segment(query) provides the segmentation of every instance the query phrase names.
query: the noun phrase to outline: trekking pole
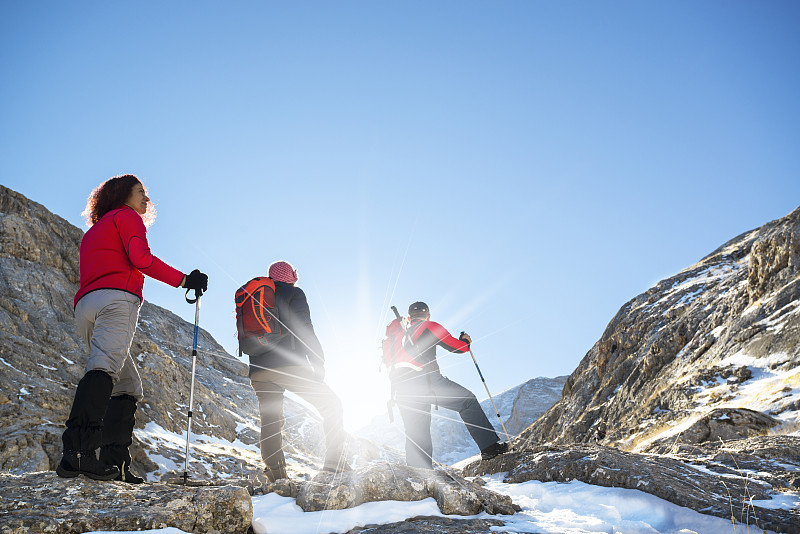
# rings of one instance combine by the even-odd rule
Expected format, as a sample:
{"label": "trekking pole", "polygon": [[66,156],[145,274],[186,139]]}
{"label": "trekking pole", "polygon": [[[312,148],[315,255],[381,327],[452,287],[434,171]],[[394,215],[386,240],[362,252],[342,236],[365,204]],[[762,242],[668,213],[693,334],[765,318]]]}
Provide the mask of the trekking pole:
{"label": "trekking pole", "polygon": [[190,439],[193,413],[192,408],[193,408],[194,386],[197,352],[197,344],[199,320],[200,302],[203,291],[200,289],[195,289],[195,299],[188,299],[188,289],[186,293],[186,301],[189,303],[195,303],[195,317],[192,356],[191,381],[188,415],[187,433],[185,455],[185,467],[183,475],[184,485],[188,485],[188,471],[190,452]]}
{"label": "trekking pole", "polygon": [[[469,352],[470,354],[488,395],[496,415],[500,421],[501,425],[509,443],[512,442],[506,428],[497,408],[490,392],[487,384],[484,378],[474,355],[470,347]],[[462,336],[464,333],[462,331]]]}

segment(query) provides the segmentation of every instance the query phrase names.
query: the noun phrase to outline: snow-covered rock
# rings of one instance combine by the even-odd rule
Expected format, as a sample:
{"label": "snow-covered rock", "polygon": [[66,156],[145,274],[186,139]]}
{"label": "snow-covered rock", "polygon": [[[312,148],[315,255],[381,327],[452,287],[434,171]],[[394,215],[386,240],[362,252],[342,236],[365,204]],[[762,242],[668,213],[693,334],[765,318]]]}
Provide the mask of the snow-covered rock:
{"label": "snow-covered rock", "polygon": [[709,442],[702,448],[687,448],[669,455],[642,454],[591,444],[550,445],[523,449],[500,456],[488,462],[474,462],[464,468],[464,475],[473,476],[505,472],[504,483],[522,483],[530,480],[566,482],[576,480],[595,485],[638,490],[703,513],[733,520],[737,523],[788,534],[800,534],[800,509],[786,509],[769,504],[772,498],[789,488],[800,489],[800,437],[753,438],[727,443]]}

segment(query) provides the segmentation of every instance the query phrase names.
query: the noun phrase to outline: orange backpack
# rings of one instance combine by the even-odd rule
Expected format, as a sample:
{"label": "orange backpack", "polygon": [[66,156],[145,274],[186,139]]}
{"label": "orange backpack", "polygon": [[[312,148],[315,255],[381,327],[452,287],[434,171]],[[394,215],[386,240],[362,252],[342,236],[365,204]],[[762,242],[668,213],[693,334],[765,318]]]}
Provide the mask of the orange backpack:
{"label": "orange backpack", "polygon": [[240,352],[250,355],[274,348],[283,336],[281,325],[275,300],[275,283],[270,277],[256,277],[238,289],[235,294],[237,330]]}

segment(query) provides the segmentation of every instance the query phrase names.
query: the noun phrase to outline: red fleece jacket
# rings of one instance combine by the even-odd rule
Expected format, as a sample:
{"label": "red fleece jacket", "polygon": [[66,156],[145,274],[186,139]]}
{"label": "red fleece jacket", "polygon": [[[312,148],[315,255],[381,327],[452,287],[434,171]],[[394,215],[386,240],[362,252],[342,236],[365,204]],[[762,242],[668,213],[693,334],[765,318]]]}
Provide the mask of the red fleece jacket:
{"label": "red fleece jacket", "polygon": [[470,345],[454,337],[439,323],[432,321],[413,322],[410,328],[410,333],[414,347],[419,355],[415,360],[422,366],[427,366],[431,369],[438,371],[439,368],[436,359],[436,347],[440,346],[451,352],[458,353],[464,353],[470,351]]}
{"label": "red fleece jacket", "polygon": [[144,274],[175,287],[181,283],[184,274],[170,266],[152,254],[147,241],[146,230],[141,216],[127,205],[107,213],[85,233],[80,246],[80,287],[74,298],[74,305],[86,294],[97,289],[119,289],[133,294],[143,299]]}

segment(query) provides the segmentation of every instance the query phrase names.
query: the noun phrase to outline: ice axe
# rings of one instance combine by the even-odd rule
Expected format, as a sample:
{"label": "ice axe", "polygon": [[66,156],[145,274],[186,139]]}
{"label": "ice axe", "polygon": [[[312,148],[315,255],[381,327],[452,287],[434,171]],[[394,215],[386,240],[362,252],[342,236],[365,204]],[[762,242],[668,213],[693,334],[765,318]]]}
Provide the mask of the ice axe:
{"label": "ice axe", "polygon": [[[470,346],[469,352],[483,384],[485,388],[495,412],[496,415],[500,421],[501,425],[506,436],[508,442],[510,443],[511,440],[503,421],[496,406],[487,384],[484,378],[471,348]],[[464,336],[465,332],[462,331],[460,336]]]}
{"label": "ice axe", "polygon": [[[393,381],[390,381],[390,397],[387,402],[387,406],[389,422],[393,423],[394,420],[393,409],[394,400],[396,395],[395,386]],[[391,306],[391,310],[392,310],[399,324],[405,335],[406,331],[403,325],[402,317],[395,306]]]}

